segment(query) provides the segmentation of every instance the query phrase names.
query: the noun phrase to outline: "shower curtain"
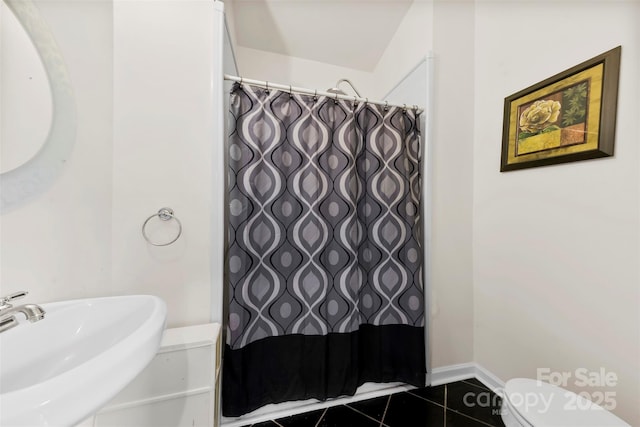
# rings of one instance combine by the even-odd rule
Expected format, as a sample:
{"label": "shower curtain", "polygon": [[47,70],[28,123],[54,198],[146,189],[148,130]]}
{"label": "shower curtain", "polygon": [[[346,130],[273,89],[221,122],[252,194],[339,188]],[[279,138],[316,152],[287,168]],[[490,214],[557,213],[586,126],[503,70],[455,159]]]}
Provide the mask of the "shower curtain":
{"label": "shower curtain", "polygon": [[421,146],[418,116],[414,110],[355,102],[236,84],[230,95],[231,130],[229,140],[229,232],[226,342],[223,361],[223,415],[236,417],[269,403],[312,398],[323,399],[352,394],[365,382],[402,382],[423,387],[425,379],[425,361],[421,211]]}

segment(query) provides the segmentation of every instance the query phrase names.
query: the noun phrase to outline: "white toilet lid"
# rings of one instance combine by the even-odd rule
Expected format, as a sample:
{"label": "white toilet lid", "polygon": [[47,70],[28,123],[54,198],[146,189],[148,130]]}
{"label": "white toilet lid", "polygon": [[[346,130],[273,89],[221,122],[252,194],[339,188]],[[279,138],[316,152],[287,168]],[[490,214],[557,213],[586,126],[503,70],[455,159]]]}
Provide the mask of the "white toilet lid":
{"label": "white toilet lid", "polygon": [[504,398],[508,399],[509,404],[521,417],[534,426],[586,427],[590,426],[607,427],[619,427],[623,426],[630,427],[626,422],[594,403],[572,392],[550,384],[532,379],[517,378],[507,381],[504,390]]}

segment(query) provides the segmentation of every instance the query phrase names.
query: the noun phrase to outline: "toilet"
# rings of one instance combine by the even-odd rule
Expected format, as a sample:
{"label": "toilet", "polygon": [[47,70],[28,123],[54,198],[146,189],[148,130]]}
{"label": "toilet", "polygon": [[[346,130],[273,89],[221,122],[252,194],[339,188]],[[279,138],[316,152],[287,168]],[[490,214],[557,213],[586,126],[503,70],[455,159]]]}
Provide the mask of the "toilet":
{"label": "toilet", "polygon": [[630,427],[630,425],[600,406],[574,393],[553,385],[537,380],[522,378],[516,378],[508,381],[505,385],[502,398],[501,416],[506,427],[595,427],[616,427],[623,426]]}

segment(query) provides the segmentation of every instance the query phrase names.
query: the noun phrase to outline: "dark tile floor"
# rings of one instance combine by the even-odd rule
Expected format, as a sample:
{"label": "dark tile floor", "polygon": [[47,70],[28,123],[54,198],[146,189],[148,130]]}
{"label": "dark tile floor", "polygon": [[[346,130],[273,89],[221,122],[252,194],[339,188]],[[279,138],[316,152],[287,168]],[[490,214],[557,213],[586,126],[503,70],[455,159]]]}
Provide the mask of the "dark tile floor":
{"label": "dark tile floor", "polygon": [[500,415],[500,398],[474,378],[439,386],[422,388],[363,401],[328,408],[256,424],[251,427],[428,427],[432,426],[455,427],[468,427],[503,426]]}

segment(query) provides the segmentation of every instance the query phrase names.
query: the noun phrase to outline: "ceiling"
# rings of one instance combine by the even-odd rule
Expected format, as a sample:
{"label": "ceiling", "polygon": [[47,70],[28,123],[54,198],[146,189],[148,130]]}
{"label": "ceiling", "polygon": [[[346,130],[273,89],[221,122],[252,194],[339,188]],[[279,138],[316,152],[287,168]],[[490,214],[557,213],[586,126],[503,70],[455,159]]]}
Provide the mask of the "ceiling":
{"label": "ceiling", "polygon": [[374,69],[414,0],[225,0],[232,5],[233,13],[232,17],[238,46],[272,52],[370,72]]}

